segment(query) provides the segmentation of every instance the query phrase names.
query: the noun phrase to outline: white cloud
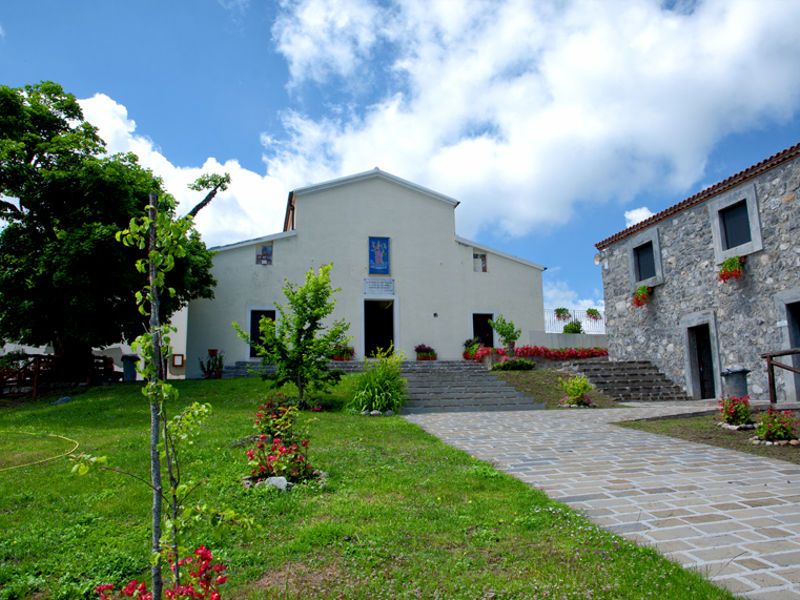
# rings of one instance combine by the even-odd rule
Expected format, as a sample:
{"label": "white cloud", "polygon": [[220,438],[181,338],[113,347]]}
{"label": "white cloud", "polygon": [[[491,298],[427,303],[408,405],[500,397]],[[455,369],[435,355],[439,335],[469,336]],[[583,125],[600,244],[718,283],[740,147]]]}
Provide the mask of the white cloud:
{"label": "white cloud", "polygon": [[646,206],[640,207],[625,211],[624,215],[626,228],[636,224],[649,218],[655,214]]}
{"label": "white cloud", "polygon": [[591,298],[580,298],[578,292],[571,288],[567,282],[557,279],[552,279],[543,281],[543,289],[544,307],[550,309],[558,307],[563,307],[575,310],[585,310],[588,308],[595,308],[600,310],[604,310],[604,305],[603,294],[601,290],[594,290]]}
{"label": "white cloud", "polygon": [[288,59],[291,76],[296,80],[308,78],[320,82],[335,74],[345,76],[351,75],[372,47],[376,40],[374,29],[379,11],[366,0],[305,0],[298,2],[291,0],[281,0],[280,4],[283,11],[275,21],[272,31],[278,49]]}
{"label": "white cloud", "polygon": [[273,31],[277,46],[288,62],[293,84],[340,80],[343,93],[383,68],[394,87],[360,113],[346,108],[317,119],[293,111],[284,115],[289,139],[266,148],[267,171],[283,181],[305,183],[379,167],[462,200],[458,213],[460,234],[473,237],[481,228],[498,228],[513,235],[567,222],[577,202],[629,201],[654,188],[670,193],[683,193],[702,176],[709,151],[727,134],[790,118],[800,105],[800,40],[794,25],[800,21],[800,3],[752,0],[711,0],[695,3],[680,2],[671,10],[652,0],[575,1],[567,2],[412,0],[373,2],[366,0],[309,0],[283,3]]}
{"label": "white cloud", "polygon": [[196,218],[196,225],[208,245],[219,245],[281,231],[288,188],[276,178],[262,175],[242,167],[235,159],[222,162],[213,157],[207,158],[201,166],[176,166],[164,156],[150,139],[136,134],[136,122],[128,118],[127,108],[104,94],[97,94],[91,98],[80,100],[85,118],[99,129],[100,136],[106,141],[109,153],[134,152],[139,158],[141,164],[163,178],[166,188],[179,201],[179,214],[185,214],[203,197],[203,193],[190,191],[187,186],[203,173],[230,173],[232,181],[228,190],[219,194]]}

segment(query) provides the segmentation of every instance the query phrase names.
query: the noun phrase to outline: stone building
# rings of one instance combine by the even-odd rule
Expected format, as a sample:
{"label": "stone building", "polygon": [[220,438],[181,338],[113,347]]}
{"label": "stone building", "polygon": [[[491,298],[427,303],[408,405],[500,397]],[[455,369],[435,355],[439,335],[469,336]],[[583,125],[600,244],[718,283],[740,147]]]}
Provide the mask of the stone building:
{"label": "stone building", "polygon": [[188,305],[186,361],[187,377],[199,377],[198,359],[205,357],[210,347],[224,351],[226,363],[255,360],[249,346],[237,337],[230,323],[235,320],[252,335],[262,314],[275,318],[278,303],[283,303],[283,281],[302,282],[306,270],[333,262],[332,282],[338,291],[333,318],[348,320],[357,360],[390,343],[412,358],[416,344],[430,344],[442,359],[461,359],[464,340],[478,335],[488,345],[498,344],[487,320],[501,313],[524,331],[519,343],[528,343],[532,331],[544,331],[541,265],[499,252],[455,235],[456,200],[377,169],[296,190],[289,194],[283,232],[215,248],[213,273],[218,282],[213,300],[195,300]]}
{"label": "stone building", "polygon": [[[800,143],[754,165],[597,244],[605,292],[606,323],[611,360],[649,360],[694,398],[718,398],[725,393],[722,374],[725,370],[749,369],[748,382],[750,395],[764,399],[768,393],[766,365],[760,354],[800,346]],[[777,370],[778,401],[800,401],[800,377],[784,370]],[[722,261],[736,256],[745,258],[742,278],[720,281],[719,274]],[[653,288],[650,302],[638,308],[631,304],[634,291],[642,285]],[[800,357],[784,359],[800,367]]]}

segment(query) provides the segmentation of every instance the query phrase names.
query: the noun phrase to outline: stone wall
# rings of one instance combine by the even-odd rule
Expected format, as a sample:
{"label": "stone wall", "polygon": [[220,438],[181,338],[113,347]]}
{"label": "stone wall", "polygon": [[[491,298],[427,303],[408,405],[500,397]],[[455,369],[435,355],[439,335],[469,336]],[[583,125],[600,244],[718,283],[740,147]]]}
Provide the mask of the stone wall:
{"label": "stone wall", "polygon": [[[748,186],[754,186],[758,210],[763,248],[748,255],[743,279],[719,282],[717,276],[719,270],[712,233],[712,218],[719,218],[714,208],[715,197],[653,225],[641,234],[620,240],[601,252],[609,352],[612,360],[651,360],[672,380],[691,394],[693,389],[689,359],[687,327],[706,322],[710,325],[714,358],[717,397],[722,394],[720,371],[730,368],[749,368],[748,384],[751,397],[766,398],[768,388],[765,362],[759,354],[790,347],[785,303],[800,301],[800,158],[796,158],[747,181],[728,193],[737,194]],[[661,283],[655,286],[652,302],[640,309],[630,302],[636,285],[631,274],[631,254],[637,238],[652,232],[657,229],[661,266]],[[779,400],[796,399],[799,392],[792,376],[784,370],[779,377]]]}

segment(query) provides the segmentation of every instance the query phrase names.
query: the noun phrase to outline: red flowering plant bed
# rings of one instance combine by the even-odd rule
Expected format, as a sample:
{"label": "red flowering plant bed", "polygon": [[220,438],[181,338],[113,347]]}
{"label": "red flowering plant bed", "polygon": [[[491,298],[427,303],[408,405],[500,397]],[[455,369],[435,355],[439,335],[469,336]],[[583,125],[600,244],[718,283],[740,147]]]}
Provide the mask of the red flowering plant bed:
{"label": "red flowering plant bed", "polygon": [[[211,600],[222,600],[219,588],[227,582],[226,567],[223,563],[214,561],[212,552],[204,546],[200,546],[194,551],[194,555],[177,561],[184,582],[164,590],[164,597],[168,600],[174,599]],[[98,586],[94,589],[100,600],[116,600],[126,598],[133,598],[137,600],[152,600],[153,594],[148,591],[146,583],[135,580],[131,580],[127,585],[118,590],[114,584],[106,584]],[[173,571],[176,569],[173,563]]]}
{"label": "red flowering plant bed", "polygon": [[515,356],[529,358],[539,357],[548,360],[560,361],[569,360],[583,359],[608,356],[608,350],[605,348],[593,347],[595,348],[565,348],[555,349],[538,346],[520,346],[515,349]]}
{"label": "red flowering plant bed", "polygon": [[762,415],[760,420],[756,427],[756,435],[757,439],[765,442],[787,442],[791,440],[797,439],[798,420],[794,413],[788,410],[782,411],[775,410],[770,406],[767,412]]}
{"label": "red flowering plant bed", "polygon": [[310,464],[307,456],[308,440],[296,423],[299,412],[296,406],[277,404],[271,401],[260,405],[256,413],[255,426],[259,433],[254,439],[255,447],[248,449],[246,454],[251,470],[251,475],[245,481],[251,485],[270,477],[285,477],[289,482],[296,483],[319,477],[319,473]]}
{"label": "red flowering plant bed", "polygon": [[719,404],[721,422],[733,428],[752,428],[752,414],[749,402],[749,396],[726,396],[719,400]]}
{"label": "red flowering plant bed", "polygon": [[743,269],[746,261],[746,257],[740,256],[733,256],[723,261],[718,274],[719,281],[726,282],[732,280],[738,280],[745,274]]}
{"label": "red flowering plant bed", "polygon": [[638,308],[642,307],[648,304],[652,299],[653,291],[653,287],[649,286],[639,286],[635,291],[632,298],[632,305]]}

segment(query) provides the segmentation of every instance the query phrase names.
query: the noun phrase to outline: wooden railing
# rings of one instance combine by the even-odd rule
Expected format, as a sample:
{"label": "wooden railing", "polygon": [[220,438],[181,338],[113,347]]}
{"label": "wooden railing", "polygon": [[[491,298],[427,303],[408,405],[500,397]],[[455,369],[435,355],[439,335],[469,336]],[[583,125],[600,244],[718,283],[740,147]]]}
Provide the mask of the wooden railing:
{"label": "wooden railing", "polygon": [[122,373],[115,371],[113,359],[106,356],[92,356],[92,371],[89,375],[75,376],[65,375],[63,368],[57,369],[57,363],[54,355],[25,355],[8,367],[0,367],[0,396],[37,398],[41,392],[48,391],[60,386],[99,384],[121,381]]}
{"label": "wooden railing", "polygon": [[787,350],[761,354],[761,357],[767,360],[768,381],[770,400],[771,405],[777,402],[775,375],[775,366],[800,375],[800,369],[793,366],[788,365],[775,361],[776,357],[800,355],[800,348],[792,348]]}

